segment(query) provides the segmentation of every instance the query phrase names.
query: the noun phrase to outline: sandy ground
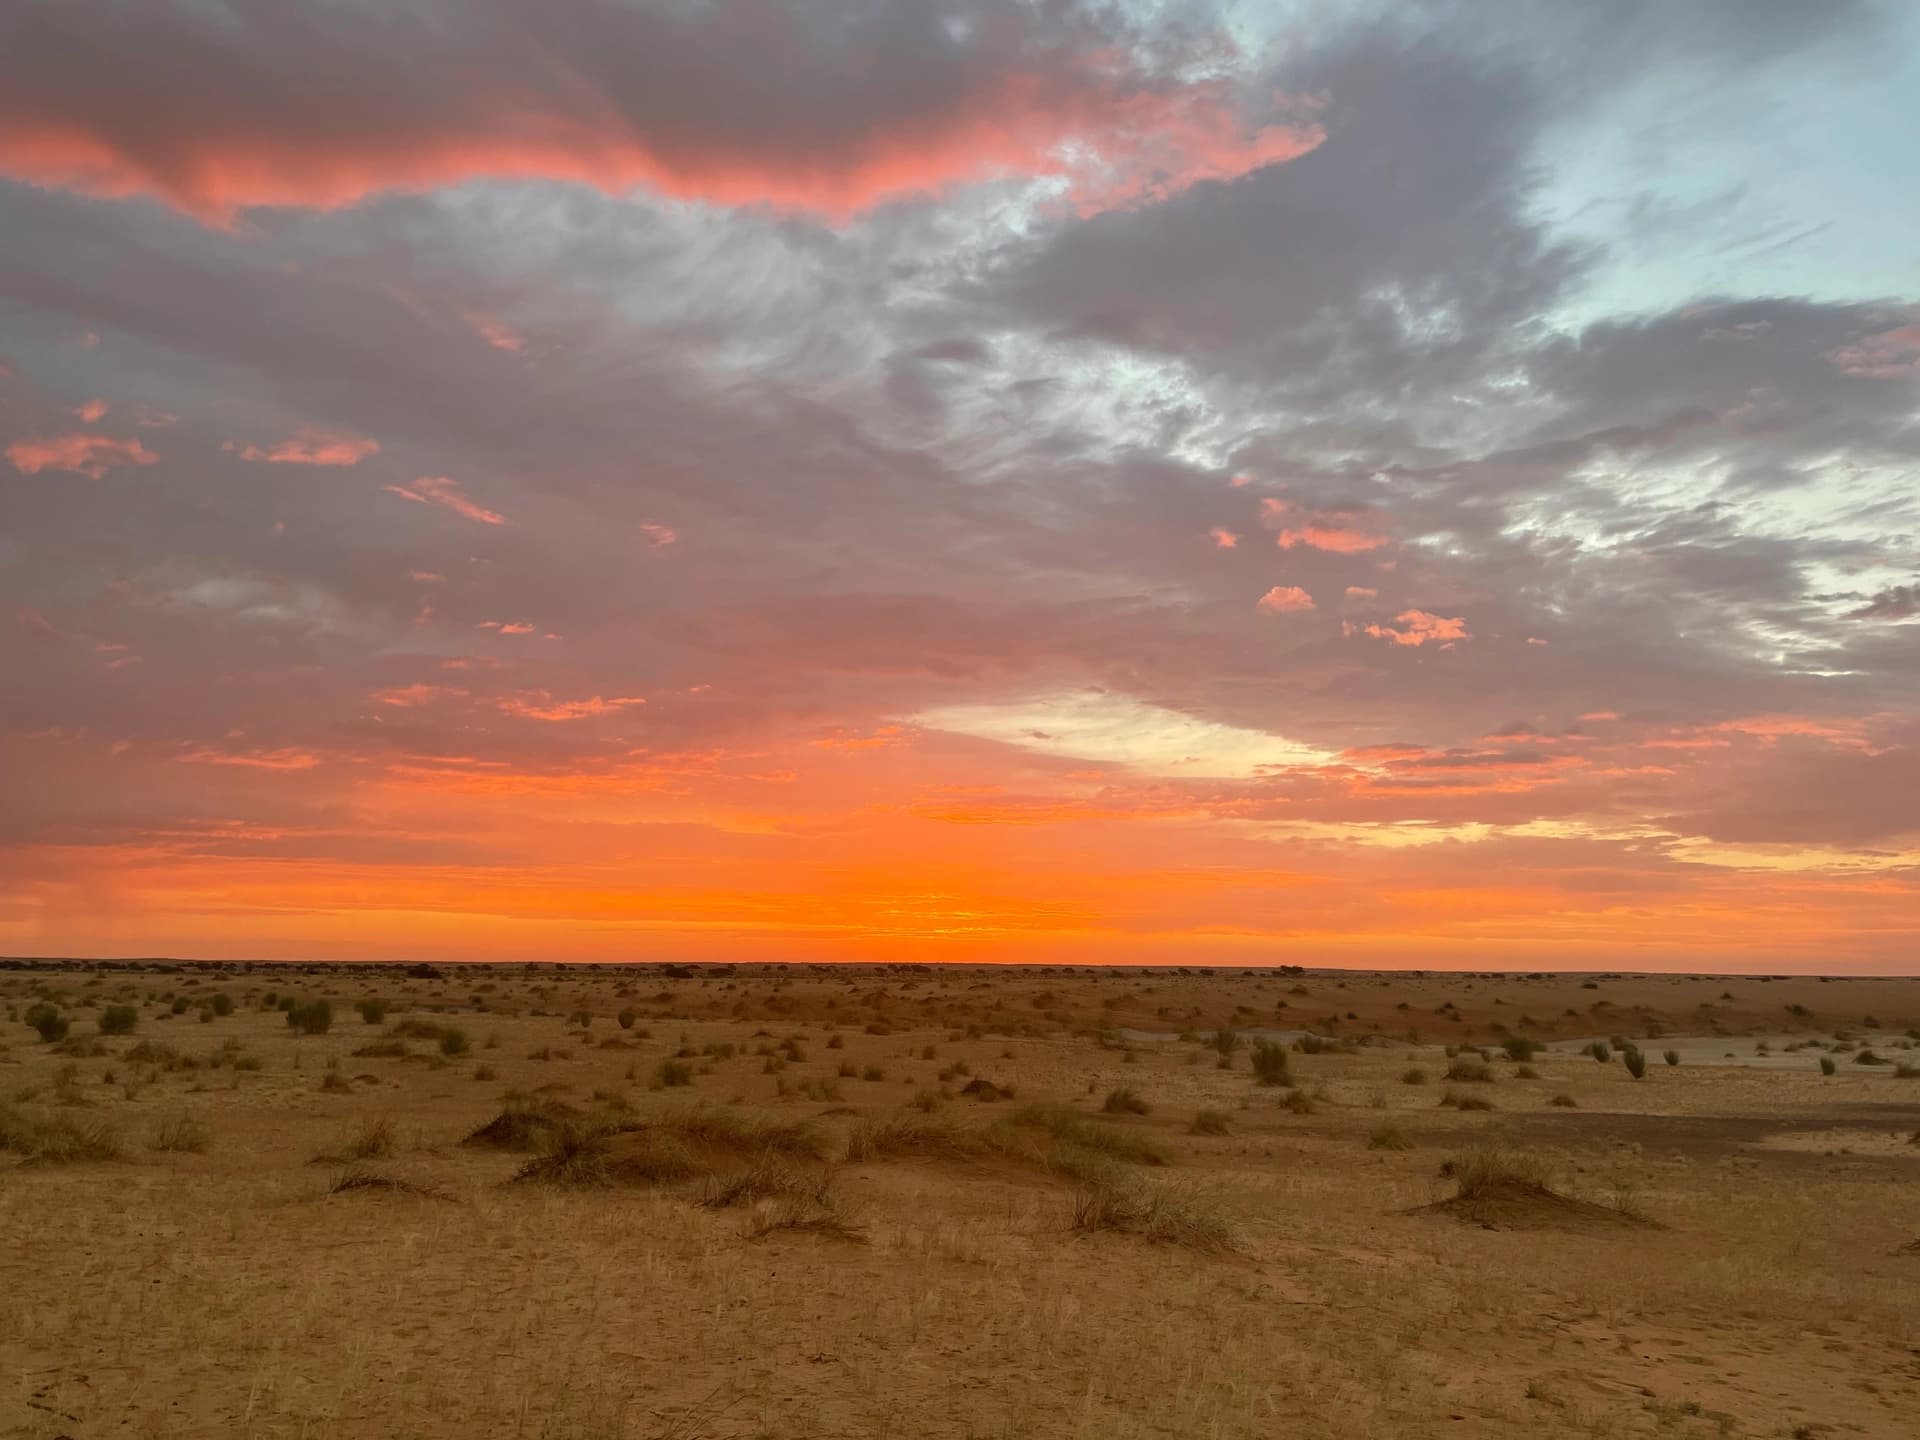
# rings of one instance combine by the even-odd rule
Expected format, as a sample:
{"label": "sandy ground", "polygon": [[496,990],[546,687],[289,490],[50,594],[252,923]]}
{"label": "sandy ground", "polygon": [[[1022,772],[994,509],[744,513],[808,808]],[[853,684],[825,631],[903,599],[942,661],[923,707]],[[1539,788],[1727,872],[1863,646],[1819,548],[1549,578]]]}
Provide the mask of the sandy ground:
{"label": "sandy ground", "polygon": [[[1041,970],[455,967],[417,978],[387,967],[33,967],[0,971],[0,1314],[0,1435],[17,1436],[1013,1437],[1018,1436],[1913,1436],[1920,1408],[1920,1077],[1920,982]],[[590,1186],[513,1179],[539,1153],[461,1143],[506,1107],[548,1104],[617,1123],[614,1144],[648,1142],[695,1114],[801,1123],[821,1152],[797,1167],[829,1208],[805,1213],[778,1196],[710,1210],[697,1202],[759,1157],[695,1149],[695,1174]],[[956,1136],[1026,1136],[1060,1109],[1140,1154],[1090,1169],[1053,1150],[845,1153],[898,1118]],[[1545,1168],[1552,1198],[1457,1217],[1445,1162],[1490,1145]],[[1256,1084],[1247,1047],[1215,1048],[1217,1030],[1334,1039],[1290,1056],[1291,1086]],[[61,1127],[110,1131],[118,1157],[58,1161],[31,1146]],[[1592,1037],[1635,1040],[1649,1059],[1644,1079],[1582,1052]],[[333,1003],[327,1032],[300,1037],[277,1006],[284,995]],[[1114,1226],[1075,1227],[1094,1193],[1151,1202]],[[1449,1046],[1486,1043],[1492,1080],[1448,1082]],[[34,1003],[53,1003],[71,1023],[66,1042],[48,1045],[26,1021]],[[136,1007],[132,1034],[98,1033],[116,999]],[[1514,1033],[1546,1044],[1524,1067],[1497,1046]],[[980,1077],[1016,1092],[992,1104],[959,1093]],[[1136,1092],[1147,1113],[1103,1113],[1116,1088]],[[169,1127],[204,1148],[153,1149]],[[1217,1111],[1225,1133],[1193,1133],[1200,1111]],[[354,1009],[372,997],[392,1002],[377,1024]],[[411,1187],[333,1188],[349,1175]],[[660,1084],[678,1056],[689,1084]]]}

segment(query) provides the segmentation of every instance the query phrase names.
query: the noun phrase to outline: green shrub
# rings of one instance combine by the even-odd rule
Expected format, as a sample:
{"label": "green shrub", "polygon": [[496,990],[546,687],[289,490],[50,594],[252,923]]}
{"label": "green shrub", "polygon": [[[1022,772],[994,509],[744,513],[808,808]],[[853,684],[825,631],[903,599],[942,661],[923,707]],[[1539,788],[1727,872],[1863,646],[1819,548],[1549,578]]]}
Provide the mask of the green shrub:
{"label": "green shrub", "polygon": [[42,1001],[29,1008],[25,1016],[26,1023],[36,1030],[43,1042],[51,1044],[64,1039],[70,1030],[70,1021],[55,1007]]}
{"label": "green shrub", "polygon": [[1265,1086],[1287,1086],[1293,1083],[1289,1062],[1289,1052],[1283,1044],[1262,1039],[1255,1041],[1252,1050],[1252,1068],[1258,1084]]}
{"label": "green shrub", "polygon": [[234,1009],[234,1003],[230,995],[225,992],[216,992],[209,1001],[209,1007],[215,1016],[224,1017],[231,1015]]}
{"label": "green shrub", "polygon": [[458,1027],[450,1026],[443,1028],[439,1037],[439,1049],[443,1055],[451,1058],[466,1054],[470,1049],[470,1042],[466,1032]]}
{"label": "green shrub", "polygon": [[660,1062],[655,1073],[655,1084],[661,1087],[679,1087],[692,1085],[693,1079],[693,1067],[691,1063],[679,1060],[668,1059]]}
{"label": "green shrub", "polygon": [[1534,1058],[1539,1048],[1537,1042],[1523,1035],[1512,1034],[1503,1038],[1502,1045],[1509,1058],[1517,1062],[1528,1062]]}
{"label": "green shrub", "polygon": [[126,1004],[107,1005],[100,1013],[97,1024],[101,1034],[106,1035],[124,1036],[133,1033],[138,1023],[139,1013],[136,1007]]}
{"label": "green shrub", "polygon": [[372,1025],[379,1025],[385,1022],[391,1004],[389,1000],[377,998],[365,998],[356,1002],[355,1008],[365,1023]]}
{"label": "green shrub", "polygon": [[1826,1076],[1833,1076],[1837,1070],[1837,1064],[1831,1056],[1821,1056],[1819,1062],[1819,1067],[1822,1074]]}
{"label": "green shrub", "polygon": [[299,1035],[308,1036],[323,1034],[330,1029],[333,1018],[332,1004],[326,999],[317,999],[306,1002],[290,1002],[285,1012],[289,1026]]}
{"label": "green shrub", "polygon": [[1621,1052],[1623,1064],[1631,1076],[1637,1080],[1643,1078],[1646,1072],[1647,1064],[1645,1054],[1635,1046],[1629,1046]]}

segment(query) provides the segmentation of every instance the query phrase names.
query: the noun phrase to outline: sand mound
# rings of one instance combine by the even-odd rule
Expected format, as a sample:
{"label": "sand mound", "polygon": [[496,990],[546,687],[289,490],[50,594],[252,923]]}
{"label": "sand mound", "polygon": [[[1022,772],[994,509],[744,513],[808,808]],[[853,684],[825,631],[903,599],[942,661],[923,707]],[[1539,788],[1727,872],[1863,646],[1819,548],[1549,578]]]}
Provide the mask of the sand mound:
{"label": "sand mound", "polygon": [[1538,1182],[1502,1178],[1476,1187],[1471,1193],[1417,1208],[1409,1213],[1445,1215],[1462,1222],[1496,1230],[1555,1230],[1580,1233],[1601,1233],[1664,1228],[1647,1217],[1563,1195]]}
{"label": "sand mound", "polygon": [[495,1118],[476,1128],[465,1137],[464,1144],[516,1151],[537,1151],[563,1128],[581,1123],[585,1113],[561,1100],[545,1099],[527,1103],[511,1103]]}

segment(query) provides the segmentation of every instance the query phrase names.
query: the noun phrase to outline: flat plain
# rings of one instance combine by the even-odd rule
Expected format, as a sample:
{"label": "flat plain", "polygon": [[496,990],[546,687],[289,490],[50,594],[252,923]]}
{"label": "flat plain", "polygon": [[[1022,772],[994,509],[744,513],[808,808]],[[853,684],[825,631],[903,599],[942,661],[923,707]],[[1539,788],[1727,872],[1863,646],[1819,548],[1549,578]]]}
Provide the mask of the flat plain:
{"label": "flat plain", "polygon": [[1890,979],[926,966],[326,966],[15,962],[0,970],[0,1436],[73,1436],[977,1437],[1912,1436],[1920,1417],[1920,982]]}

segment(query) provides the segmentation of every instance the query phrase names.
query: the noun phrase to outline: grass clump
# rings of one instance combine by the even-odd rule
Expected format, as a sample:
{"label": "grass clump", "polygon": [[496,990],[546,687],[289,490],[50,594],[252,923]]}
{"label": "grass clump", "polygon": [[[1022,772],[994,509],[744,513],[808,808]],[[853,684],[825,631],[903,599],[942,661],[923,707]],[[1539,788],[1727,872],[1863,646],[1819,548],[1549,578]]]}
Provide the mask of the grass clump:
{"label": "grass clump", "polygon": [[1450,1088],[1443,1093],[1440,1105],[1446,1108],[1452,1108],[1462,1111],[1492,1111],[1495,1107],[1489,1099],[1466,1092]]}
{"label": "grass clump", "polygon": [[1147,1115],[1152,1106],[1129,1087],[1117,1087],[1108,1093],[1102,1105],[1103,1112],[1109,1114]]}
{"label": "grass clump", "polygon": [[1426,1084],[1428,1080],[1428,1072],[1423,1068],[1416,1066],[1404,1070],[1400,1077],[1400,1084],[1416,1086]]}
{"label": "grass clump", "polygon": [[19,1155],[26,1163],[47,1165],[112,1160],[120,1157],[121,1145],[117,1132],[104,1121],[58,1112],[33,1114],[10,1105],[0,1105],[0,1151]]}
{"label": "grass clump", "polygon": [[202,1154],[210,1147],[212,1138],[210,1127],[197,1116],[184,1113],[159,1121],[149,1138],[149,1149],[162,1152]]}
{"label": "grass clump", "polygon": [[1281,1043],[1265,1040],[1255,1040],[1251,1052],[1252,1068],[1257,1083],[1262,1086],[1289,1086],[1293,1084],[1288,1048]]}
{"label": "grass clump", "polygon": [[1230,1133],[1230,1118],[1224,1111],[1204,1109],[1197,1113],[1189,1129],[1189,1133],[1197,1135],[1226,1135]]}
{"label": "grass clump", "polygon": [[1240,1248],[1237,1232],[1211,1201],[1191,1190],[1112,1170],[1083,1180],[1074,1190],[1070,1225],[1078,1232],[1111,1231],[1132,1234],[1153,1243],[1171,1245],[1203,1253],[1226,1253]]}
{"label": "grass clump", "polygon": [[1372,1150],[1382,1150],[1403,1151],[1411,1148],[1411,1141],[1400,1127],[1391,1123],[1375,1126],[1370,1132],[1368,1138],[1368,1148]]}
{"label": "grass clump", "polygon": [[1455,1058],[1449,1065],[1444,1077],[1449,1081],[1464,1083],[1494,1083],[1494,1074],[1491,1068],[1485,1061],[1463,1055]]}
{"label": "grass clump", "polygon": [[355,1008],[364,1022],[370,1025],[382,1025],[385,1021],[392,1002],[379,998],[364,998],[356,1002]]}
{"label": "grass clump", "polygon": [[132,1034],[138,1025],[139,1011],[135,1006],[128,1004],[107,1005],[101,1010],[97,1022],[99,1032],[103,1035],[123,1036]]}
{"label": "grass clump", "polygon": [[666,1059],[661,1061],[656,1069],[653,1084],[655,1088],[678,1088],[692,1085],[694,1077],[694,1066],[688,1061],[672,1059]]}
{"label": "grass clump", "polygon": [[295,1003],[285,1011],[287,1023],[298,1035],[309,1036],[323,1034],[330,1030],[333,1019],[333,1010],[330,1002],[324,998],[310,1001]]}

